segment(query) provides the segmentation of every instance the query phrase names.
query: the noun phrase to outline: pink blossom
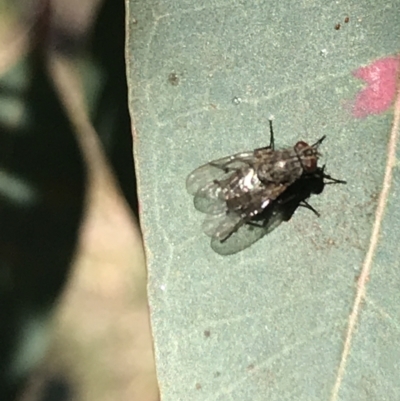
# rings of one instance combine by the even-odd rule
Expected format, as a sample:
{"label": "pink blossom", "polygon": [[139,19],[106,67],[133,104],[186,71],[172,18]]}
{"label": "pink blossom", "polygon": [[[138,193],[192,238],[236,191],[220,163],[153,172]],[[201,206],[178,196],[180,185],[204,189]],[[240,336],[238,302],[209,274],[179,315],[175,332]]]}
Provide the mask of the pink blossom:
{"label": "pink blossom", "polygon": [[353,71],[353,75],[357,78],[364,80],[368,85],[357,94],[353,107],[352,113],[355,118],[363,118],[371,114],[380,114],[387,110],[394,101],[396,90],[396,79],[400,63],[399,57],[392,57],[382,58],[365,67],[361,67]]}

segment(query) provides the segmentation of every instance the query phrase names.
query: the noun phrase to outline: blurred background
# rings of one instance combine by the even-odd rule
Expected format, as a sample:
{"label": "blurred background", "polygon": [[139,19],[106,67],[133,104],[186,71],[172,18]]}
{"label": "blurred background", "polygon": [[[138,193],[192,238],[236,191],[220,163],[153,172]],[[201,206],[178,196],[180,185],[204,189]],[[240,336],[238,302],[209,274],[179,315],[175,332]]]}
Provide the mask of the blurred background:
{"label": "blurred background", "polygon": [[158,400],[147,300],[145,261],[137,217],[138,209],[132,147],[131,123],[128,110],[124,52],[125,18],[124,0],[48,0],[0,0],[0,286],[1,293],[0,400]]}

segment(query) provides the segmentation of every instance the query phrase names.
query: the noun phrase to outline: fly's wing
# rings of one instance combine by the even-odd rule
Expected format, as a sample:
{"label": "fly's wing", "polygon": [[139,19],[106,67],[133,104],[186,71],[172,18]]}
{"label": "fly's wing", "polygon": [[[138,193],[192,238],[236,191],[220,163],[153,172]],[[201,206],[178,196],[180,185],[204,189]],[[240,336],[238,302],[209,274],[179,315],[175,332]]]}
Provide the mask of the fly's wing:
{"label": "fly's wing", "polygon": [[229,156],[210,162],[199,167],[189,174],[186,181],[186,187],[189,194],[194,195],[208,184],[213,183],[214,180],[224,180],[235,170],[251,165],[254,161],[254,151],[249,151]]}
{"label": "fly's wing", "polygon": [[198,190],[194,197],[194,205],[196,209],[203,213],[214,215],[218,215],[225,212],[227,207],[223,189],[219,181],[213,181]]}
{"label": "fly's wing", "polygon": [[245,152],[215,160],[196,169],[187,177],[186,186],[188,193],[194,195],[194,205],[196,209],[204,213],[211,214],[219,214],[226,210],[225,198],[220,183],[221,182],[228,179],[233,173],[239,169],[247,168],[254,163],[254,152]]}
{"label": "fly's wing", "polygon": [[241,216],[234,212],[224,211],[219,214],[207,214],[202,226],[204,233],[213,238],[219,241],[224,241],[242,225],[244,221]]}
{"label": "fly's wing", "polygon": [[224,256],[235,254],[249,247],[256,242],[279,226],[282,221],[284,221],[284,217],[280,211],[274,207],[275,203],[273,203],[267,207],[263,214],[263,219],[261,220],[247,222],[240,226],[238,230],[231,235],[224,241],[220,241],[214,237],[211,240],[211,248],[217,253]]}
{"label": "fly's wing", "polygon": [[255,192],[252,193],[252,199],[248,206],[241,211],[241,218],[229,235],[223,240],[213,235],[211,242],[211,246],[214,251],[222,255],[227,255],[234,254],[242,250],[247,248],[277,227],[285,218],[279,203],[273,201],[277,198],[286,190],[286,186],[282,186],[278,187],[271,183],[269,186],[260,188]]}

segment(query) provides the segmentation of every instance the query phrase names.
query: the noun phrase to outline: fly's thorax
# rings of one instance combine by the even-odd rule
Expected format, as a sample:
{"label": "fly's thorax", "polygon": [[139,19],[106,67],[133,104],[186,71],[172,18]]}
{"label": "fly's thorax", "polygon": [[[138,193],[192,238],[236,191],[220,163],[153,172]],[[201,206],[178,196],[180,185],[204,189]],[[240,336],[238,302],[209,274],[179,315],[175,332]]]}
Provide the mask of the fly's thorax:
{"label": "fly's thorax", "polygon": [[295,146],[294,149],[301,164],[303,170],[308,173],[312,173],[316,171],[317,167],[318,159],[320,155],[318,151],[317,147],[311,146],[303,141],[298,141]]}
{"label": "fly's thorax", "polygon": [[225,195],[225,199],[231,198],[239,196],[244,193],[250,192],[255,189],[258,188],[261,183],[256,172],[254,168],[249,167],[247,168],[243,168],[236,171],[225,180],[220,183],[222,188]]}
{"label": "fly's thorax", "polygon": [[226,205],[229,211],[241,212],[245,206],[252,202],[253,192],[257,190],[262,184],[258,177],[254,168],[250,168],[240,169],[231,175],[229,185],[224,187]]}
{"label": "fly's thorax", "polygon": [[268,160],[259,163],[257,170],[258,178],[264,183],[289,184],[293,182],[301,176],[303,170],[301,162],[294,149],[284,149],[279,151],[275,151],[273,156]]}
{"label": "fly's thorax", "polygon": [[247,172],[247,174],[243,175],[242,179],[240,181],[240,187],[242,191],[247,192],[251,191],[257,188],[258,188],[261,183],[259,178],[254,168],[249,168]]}

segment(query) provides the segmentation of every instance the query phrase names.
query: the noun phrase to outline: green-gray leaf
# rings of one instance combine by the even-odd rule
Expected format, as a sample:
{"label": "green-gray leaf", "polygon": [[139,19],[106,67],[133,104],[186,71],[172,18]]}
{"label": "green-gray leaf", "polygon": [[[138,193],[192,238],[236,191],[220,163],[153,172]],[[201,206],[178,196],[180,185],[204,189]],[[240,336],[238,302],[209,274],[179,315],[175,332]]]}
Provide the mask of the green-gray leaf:
{"label": "green-gray leaf", "polygon": [[[135,147],[142,226],[149,268],[149,293],[160,390],[163,401],[210,400],[271,401],[400,400],[399,364],[400,358],[400,281],[398,233],[400,218],[400,175],[395,165],[398,112],[370,116],[362,120],[351,116],[351,101],[365,84],[352,75],[353,70],[398,51],[397,31],[400,21],[397,1],[373,2],[364,0],[348,2],[282,1],[127,1],[127,58],[131,116],[136,130]],[[312,197],[310,202],[321,214],[320,219],[301,207],[291,219],[249,248],[236,255],[222,257],[211,250],[208,237],[201,232],[202,215],[194,209],[191,196],[185,192],[185,177],[196,167],[211,160],[268,144],[268,117],[275,116],[274,125],[277,146],[289,146],[302,139],[312,144],[325,133],[328,137],[321,147],[328,171],[332,176],[347,180],[348,184],[327,186],[321,195]]]}

